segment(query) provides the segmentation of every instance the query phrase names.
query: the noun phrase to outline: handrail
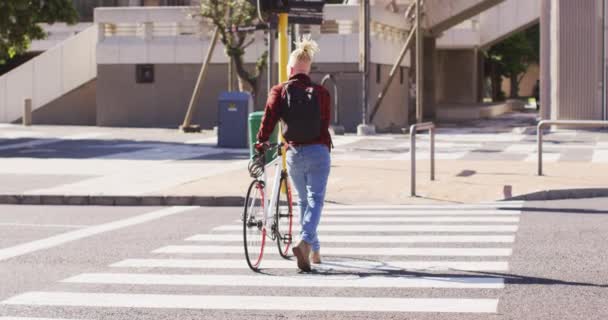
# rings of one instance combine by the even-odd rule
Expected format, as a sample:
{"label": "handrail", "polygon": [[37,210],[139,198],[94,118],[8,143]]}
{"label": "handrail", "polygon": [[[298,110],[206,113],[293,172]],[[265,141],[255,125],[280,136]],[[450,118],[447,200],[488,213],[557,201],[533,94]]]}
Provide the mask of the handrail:
{"label": "handrail", "polygon": [[543,120],[538,123],[537,128],[537,138],[538,160],[538,176],[543,176],[542,154],[543,134],[542,130],[544,126],[553,125],[569,125],[583,127],[608,127],[608,121],[582,120]]}
{"label": "handrail", "polygon": [[336,81],[332,74],[327,74],[322,78],[321,82],[321,86],[324,86],[326,82],[330,80],[333,85],[334,107],[334,124],[339,124],[339,99],[337,82]]}
{"label": "handrail", "polygon": [[427,122],[423,123],[414,124],[410,126],[410,144],[411,166],[411,170],[410,174],[411,180],[410,192],[410,196],[416,196],[416,135],[418,131],[424,131],[429,130],[430,138],[430,165],[431,167],[430,180],[433,181],[435,180],[435,131],[436,125],[432,122]]}

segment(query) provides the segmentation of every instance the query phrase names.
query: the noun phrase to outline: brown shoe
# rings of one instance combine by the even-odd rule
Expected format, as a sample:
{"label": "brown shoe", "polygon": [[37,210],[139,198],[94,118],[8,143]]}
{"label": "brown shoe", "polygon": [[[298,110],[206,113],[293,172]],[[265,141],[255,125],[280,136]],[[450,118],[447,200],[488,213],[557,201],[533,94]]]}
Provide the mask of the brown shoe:
{"label": "brown shoe", "polygon": [[320,251],[312,251],[310,255],[310,259],[312,264],[321,264],[321,260]]}
{"label": "brown shoe", "polygon": [[297,264],[299,269],[306,272],[310,272],[311,270],[310,262],[309,258],[311,247],[309,244],[302,240],[300,240],[297,245],[292,248],[292,252],[297,259]]}

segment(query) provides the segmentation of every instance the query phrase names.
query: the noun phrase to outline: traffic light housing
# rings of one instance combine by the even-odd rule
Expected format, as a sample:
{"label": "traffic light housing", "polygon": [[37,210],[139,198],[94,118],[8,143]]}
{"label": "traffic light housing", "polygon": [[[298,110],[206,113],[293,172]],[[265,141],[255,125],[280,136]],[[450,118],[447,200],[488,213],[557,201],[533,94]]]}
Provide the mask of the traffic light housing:
{"label": "traffic light housing", "polygon": [[[289,13],[289,0],[259,0],[260,8],[262,12],[267,13]],[[258,4],[258,0],[248,0],[252,5],[257,6]]]}

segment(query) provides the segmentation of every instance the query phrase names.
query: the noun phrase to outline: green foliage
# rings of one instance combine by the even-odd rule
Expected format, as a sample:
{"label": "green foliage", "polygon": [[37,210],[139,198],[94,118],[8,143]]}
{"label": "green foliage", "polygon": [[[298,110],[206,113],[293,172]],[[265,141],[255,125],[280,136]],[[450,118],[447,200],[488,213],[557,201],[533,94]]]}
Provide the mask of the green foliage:
{"label": "green foliage", "polygon": [[498,76],[508,77],[511,81],[511,97],[515,97],[519,90],[519,84],[529,66],[539,62],[540,40],[540,27],[537,25],[524,31],[517,33],[501,42],[494,45],[487,51],[487,57],[492,65],[492,70],[497,73],[493,78],[498,79]]}
{"label": "green foliage", "polygon": [[37,23],[47,23],[51,24],[57,22],[76,23],[78,17],[77,13],[73,7],[71,0],[0,0],[0,64],[5,63],[9,59],[26,51],[31,41],[45,38],[46,35]]}
{"label": "green foliage", "polygon": [[253,95],[256,95],[258,87],[258,80],[261,73],[266,66],[266,59],[269,52],[265,52],[259,57],[255,67],[255,71],[251,72],[245,66],[243,56],[247,47],[252,44],[255,40],[252,36],[254,32],[233,32],[227,31],[234,27],[241,26],[251,26],[258,23],[258,19],[256,7],[246,0],[201,0],[200,11],[201,16],[210,20],[214,26],[218,28],[220,33],[220,40],[225,48],[225,54],[234,61],[235,68],[240,81],[245,82],[250,88]]}

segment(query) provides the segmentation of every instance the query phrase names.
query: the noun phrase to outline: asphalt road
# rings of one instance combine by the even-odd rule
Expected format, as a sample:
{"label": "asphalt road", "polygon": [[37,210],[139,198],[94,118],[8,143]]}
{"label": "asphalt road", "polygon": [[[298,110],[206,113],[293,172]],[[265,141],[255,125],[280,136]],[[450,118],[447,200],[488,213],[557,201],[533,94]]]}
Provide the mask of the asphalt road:
{"label": "asphalt road", "polygon": [[325,261],[313,274],[299,274],[293,261],[281,261],[273,245],[269,246],[261,274],[246,269],[237,224],[241,208],[155,207],[90,207],[0,206],[0,319],[7,320],[13,317],[66,319],[477,319],[608,319],[608,313],[608,199],[524,203],[521,210],[515,207],[498,210],[492,207],[380,208],[327,209],[320,231]]}

